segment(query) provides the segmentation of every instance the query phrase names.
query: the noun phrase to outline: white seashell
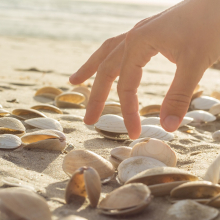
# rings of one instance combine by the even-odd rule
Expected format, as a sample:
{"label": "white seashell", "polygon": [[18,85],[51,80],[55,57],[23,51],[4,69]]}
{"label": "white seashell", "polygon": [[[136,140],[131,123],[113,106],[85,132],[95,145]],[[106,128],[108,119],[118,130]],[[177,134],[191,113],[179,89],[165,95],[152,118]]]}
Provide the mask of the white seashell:
{"label": "white seashell", "polygon": [[174,138],[174,134],[167,132],[161,127],[154,125],[142,125],[142,129],[141,134],[139,137],[140,138],[147,137],[156,138],[161,140],[165,140],[168,141],[173,139]]}
{"label": "white seashell", "polygon": [[141,138],[137,139],[130,143],[129,147],[133,148],[136,144],[142,142],[142,141],[146,141],[150,139],[151,138],[147,137],[145,138]]}
{"label": "white seashell", "polygon": [[142,120],[141,121],[141,125],[160,125],[160,118],[158,117],[148,117],[150,118],[146,118]]}
{"label": "white seashell", "polygon": [[57,120],[50,118],[35,118],[31,119],[25,120],[25,124],[26,122],[27,124],[32,126],[35,127],[42,129],[51,129],[56,130],[63,131],[63,129],[61,125]]}
{"label": "white seashell", "polygon": [[55,87],[47,86],[49,87],[43,87],[39,89],[36,91],[35,96],[43,96],[49,98],[54,99],[54,98],[62,93],[63,93],[63,91]]}
{"label": "white seashell", "polygon": [[21,147],[21,143],[22,143],[20,138],[14,135],[8,134],[2,134],[4,135],[0,135],[0,149],[14,149],[19,147],[20,145]]}
{"label": "white seashell", "polygon": [[31,109],[48,111],[53,112],[60,114],[64,114],[63,113],[60,109],[55,106],[47,104],[40,104],[38,105],[32,106]]}
{"label": "white seashell", "polygon": [[218,103],[214,105],[209,109],[209,113],[214,114],[212,115],[216,115],[220,114],[220,103]]}
{"label": "white seashell", "polygon": [[111,101],[113,102],[108,101],[110,102],[105,102],[105,105],[103,111],[102,110],[102,115],[111,114],[119,115],[123,114],[121,112],[121,107],[120,103],[116,102]]}
{"label": "white seashell", "polygon": [[217,99],[212,97],[206,96],[201,96],[199,97],[194,99],[191,103],[191,105],[192,109],[207,110],[208,110],[214,105],[218,103],[220,103],[220,101]]}
{"label": "white seashell", "polygon": [[186,125],[192,122],[193,120],[193,118],[189,117],[184,117],[179,127],[185,126]]}
{"label": "white seashell", "polygon": [[85,96],[85,100],[81,103],[84,104],[86,107],[90,96],[90,94],[91,92],[89,88],[85,86],[77,86],[71,91],[76,92],[83,94]]}
{"label": "white seashell", "polygon": [[187,112],[185,116],[188,117],[194,118],[193,119],[194,121],[192,122],[200,122],[198,123],[205,122],[211,122],[216,120],[216,117],[208,112],[206,112],[202,110],[195,110],[193,111]]}
{"label": "white seashell", "polygon": [[59,117],[60,119],[70,121],[83,121],[84,117],[83,116],[71,115],[63,115]]}
{"label": "white seashell", "polygon": [[215,131],[212,135],[213,140],[218,141],[220,141],[220,130],[216,130],[218,131]]}
{"label": "white seashell", "polygon": [[0,108],[3,108],[1,104],[0,103]]}
{"label": "white seashell", "polygon": [[6,110],[2,109],[0,109],[0,116],[6,116],[10,115],[10,112]]}
{"label": "white seashell", "polygon": [[137,174],[145,170],[156,167],[163,167],[167,166],[163,163],[162,162],[150,157],[140,156],[134,156],[136,157],[131,157],[122,161],[119,165],[118,168],[118,178],[121,183],[124,183]]}

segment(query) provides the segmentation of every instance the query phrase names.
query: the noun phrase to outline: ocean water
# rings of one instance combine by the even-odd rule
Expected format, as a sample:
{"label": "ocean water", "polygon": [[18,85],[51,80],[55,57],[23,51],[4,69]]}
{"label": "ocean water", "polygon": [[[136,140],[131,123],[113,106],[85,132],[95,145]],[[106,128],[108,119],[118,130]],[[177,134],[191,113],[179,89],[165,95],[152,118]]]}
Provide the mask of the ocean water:
{"label": "ocean water", "polygon": [[0,36],[14,36],[57,39],[64,40],[69,40],[99,42],[127,31],[133,27],[136,23],[145,18],[163,11],[167,6],[160,5],[119,3],[113,2],[111,3],[103,2],[67,0],[0,0]]}

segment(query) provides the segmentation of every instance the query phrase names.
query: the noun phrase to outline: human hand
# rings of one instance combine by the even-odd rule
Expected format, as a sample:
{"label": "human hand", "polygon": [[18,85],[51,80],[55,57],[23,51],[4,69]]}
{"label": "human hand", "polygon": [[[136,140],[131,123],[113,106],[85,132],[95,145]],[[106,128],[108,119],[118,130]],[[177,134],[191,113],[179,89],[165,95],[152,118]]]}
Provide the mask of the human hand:
{"label": "human hand", "polygon": [[101,114],[112,84],[116,77],[119,76],[118,86],[117,88],[125,124],[131,139],[135,139],[139,137],[141,130],[141,126],[138,108],[138,102],[137,91],[142,75],[142,68],[150,61],[151,57],[159,52],[178,66],[172,83],[165,97],[162,105],[160,117],[162,127],[166,130],[171,132],[176,130],[181,122],[187,111],[193,91],[206,69],[220,57],[220,15],[219,11],[220,5],[220,1],[216,0],[186,0],[166,11],[148,19],[143,20],[127,33],[121,35],[106,41],[89,59],[77,72],[70,77],[71,84],[78,84],[83,82],[97,72],[84,120],[85,124],[93,124],[97,121]]}

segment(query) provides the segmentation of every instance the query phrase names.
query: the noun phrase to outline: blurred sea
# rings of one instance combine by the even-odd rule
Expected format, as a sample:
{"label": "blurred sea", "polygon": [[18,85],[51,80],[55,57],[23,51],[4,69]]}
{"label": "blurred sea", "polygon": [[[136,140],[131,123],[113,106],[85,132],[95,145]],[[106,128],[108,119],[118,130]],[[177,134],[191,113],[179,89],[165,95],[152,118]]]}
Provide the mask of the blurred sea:
{"label": "blurred sea", "polygon": [[0,36],[11,36],[28,37],[47,38],[54,39],[99,42],[127,31],[133,27],[136,23],[145,18],[164,10],[167,6],[147,4],[113,3],[89,1],[63,0],[0,0]]}

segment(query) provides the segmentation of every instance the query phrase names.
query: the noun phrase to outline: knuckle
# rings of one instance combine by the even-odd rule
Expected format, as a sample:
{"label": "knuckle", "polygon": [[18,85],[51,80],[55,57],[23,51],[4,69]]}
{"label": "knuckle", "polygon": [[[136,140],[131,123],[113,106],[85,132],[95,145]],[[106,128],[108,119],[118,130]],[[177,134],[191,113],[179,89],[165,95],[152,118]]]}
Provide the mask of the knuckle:
{"label": "knuckle", "polygon": [[105,50],[110,50],[115,47],[115,37],[111,37],[113,38],[110,38],[105,41],[104,42],[101,47],[102,48]]}
{"label": "knuckle", "polygon": [[188,108],[189,104],[191,100],[191,96],[188,95],[183,93],[174,93],[176,94],[172,94],[167,97],[165,101],[166,101],[167,105],[169,105],[169,106],[178,110],[182,110]]}
{"label": "knuckle", "polygon": [[111,65],[109,61],[107,60],[105,60],[99,65],[97,73],[100,74],[106,78],[104,79],[108,82],[112,82],[111,83],[115,80],[115,76],[116,75],[112,74],[111,68]]}

